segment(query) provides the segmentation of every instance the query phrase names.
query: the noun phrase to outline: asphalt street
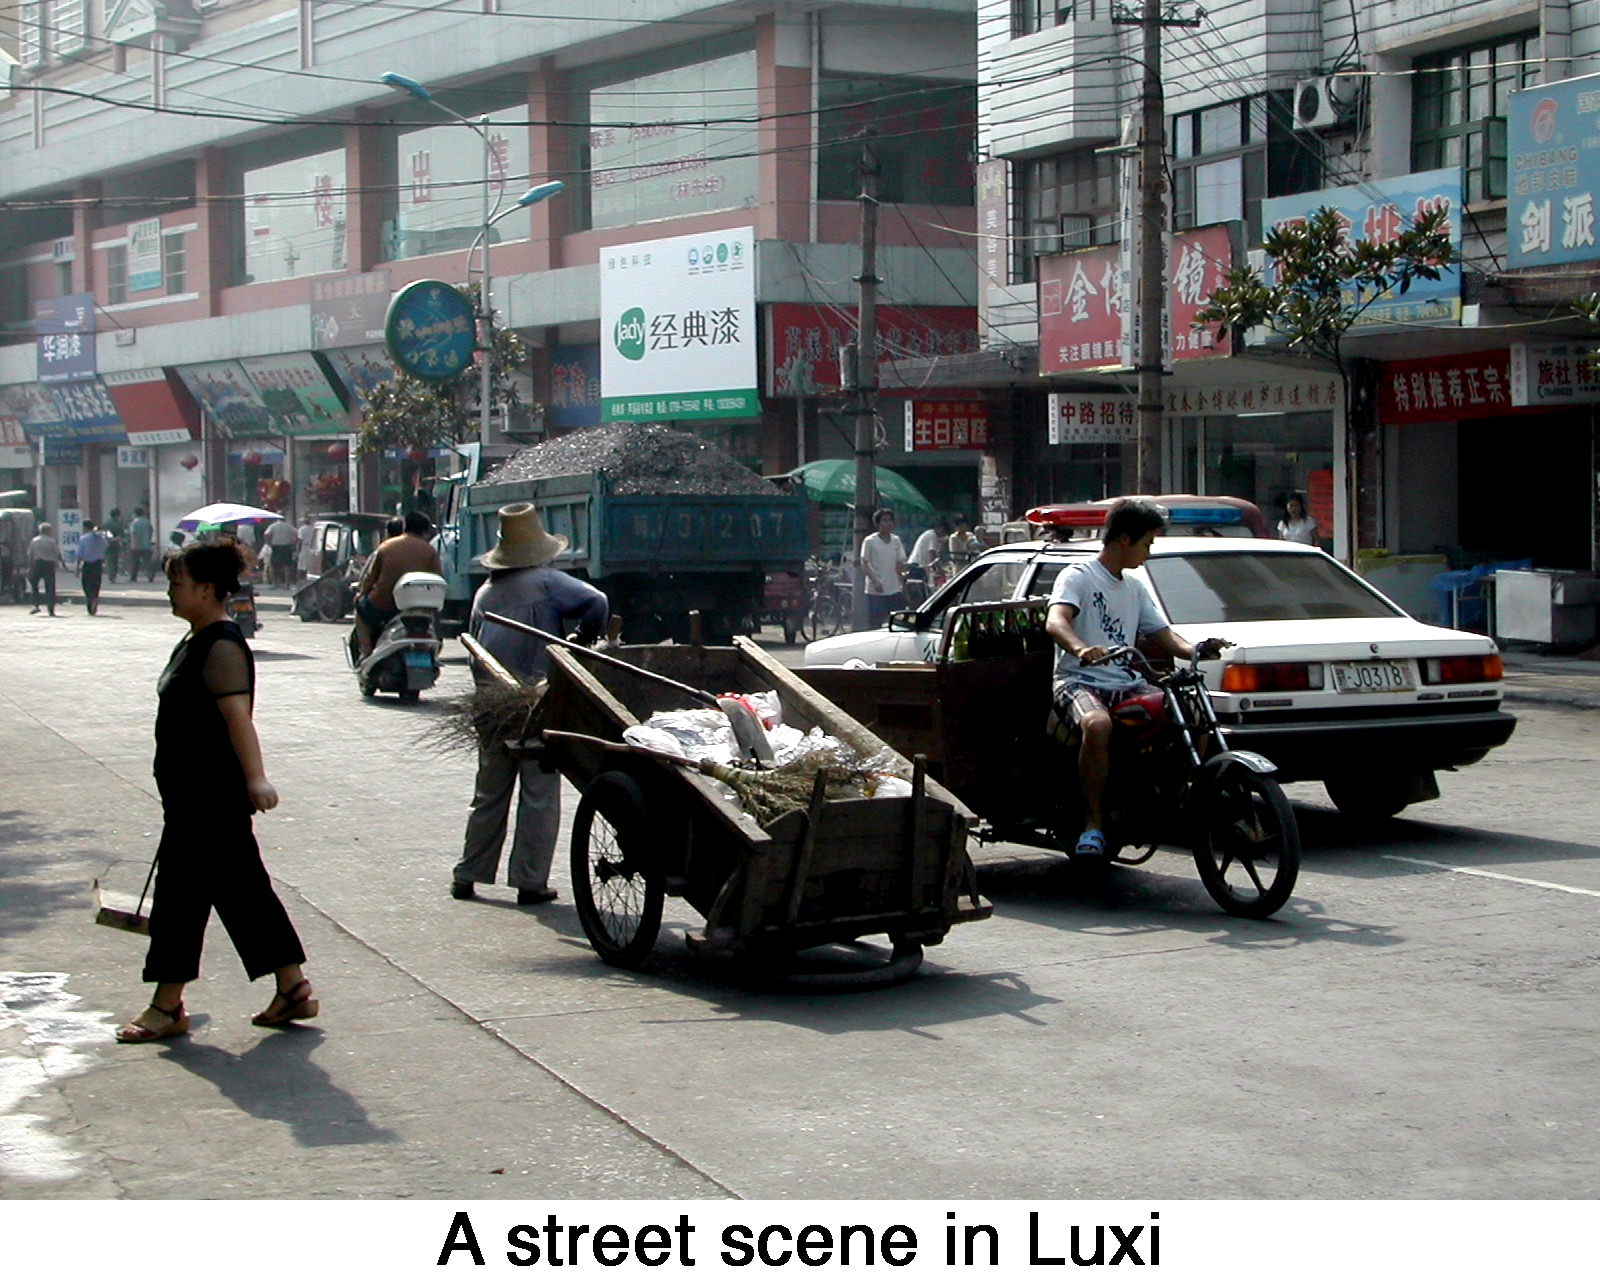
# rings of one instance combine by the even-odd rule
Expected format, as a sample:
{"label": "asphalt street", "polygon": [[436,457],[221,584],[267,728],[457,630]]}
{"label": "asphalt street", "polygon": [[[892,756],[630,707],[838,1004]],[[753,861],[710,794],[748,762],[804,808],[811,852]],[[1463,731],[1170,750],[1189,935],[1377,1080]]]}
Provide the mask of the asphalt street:
{"label": "asphalt street", "polygon": [[323,1017],[285,1032],[248,1024],[270,992],[246,985],[220,927],[211,932],[206,978],[190,988],[193,1034],[155,1046],[115,1046],[110,1030],[143,1004],[141,939],[92,926],[89,881],[115,859],[149,859],[160,824],[150,766],[155,676],[182,626],[159,609],[119,601],[114,590],[97,618],[71,607],[54,619],[0,607],[0,1196],[16,1197],[792,1198],[1589,1197],[1597,1193],[1595,913],[1600,910],[1596,720],[1584,690],[1517,704],[1519,733],[1486,763],[1441,779],[1444,798],[1374,832],[1339,819],[1314,785],[1294,787],[1307,852],[1296,898],[1272,922],[1235,921],[1215,909],[1186,858],[1166,853],[1091,894],[1059,874],[1051,856],[1003,847],[978,852],[994,920],[958,927],[907,986],[857,995],[782,995],[751,989],[737,970],[689,956],[678,935],[699,920],[676,899],[650,969],[638,975],[605,968],[590,953],[571,906],[562,847],[554,906],[518,909],[503,886],[461,903],[446,893],[470,794],[471,758],[433,753],[419,743],[468,676],[459,660],[418,707],[361,699],[338,651],[344,630],[270,612],[259,639],[258,727],[282,805],[256,823],[268,864],[306,941]]}

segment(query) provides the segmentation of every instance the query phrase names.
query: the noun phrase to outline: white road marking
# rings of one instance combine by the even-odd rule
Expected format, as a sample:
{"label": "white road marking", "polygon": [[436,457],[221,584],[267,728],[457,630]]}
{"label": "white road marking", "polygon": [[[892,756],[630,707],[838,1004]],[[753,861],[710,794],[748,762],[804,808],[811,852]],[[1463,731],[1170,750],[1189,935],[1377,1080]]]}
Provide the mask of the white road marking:
{"label": "white road marking", "polygon": [[1600,897],[1600,891],[1478,869],[1461,867],[1425,860],[1396,855],[1382,855],[1384,859],[1453,872],[1460,874],[1480,877],[1585,896]]}
{"label": "white road marking", "polygon": [[23,1054],[0,1052],[0,1175],[18,1180],[61,1181],[76,1175],[81,1155],[48,1131],[44,1116],[19,1110],[23,1103],[61,1079],[88,1071],[98,1060],[86,1047],[109,1044],[111,1015],[74,1009],[80,998],[65,991],[68,974],[0,972],[0,1030],[16,1027],[23,1031],[23,1043],[31,1052]]}

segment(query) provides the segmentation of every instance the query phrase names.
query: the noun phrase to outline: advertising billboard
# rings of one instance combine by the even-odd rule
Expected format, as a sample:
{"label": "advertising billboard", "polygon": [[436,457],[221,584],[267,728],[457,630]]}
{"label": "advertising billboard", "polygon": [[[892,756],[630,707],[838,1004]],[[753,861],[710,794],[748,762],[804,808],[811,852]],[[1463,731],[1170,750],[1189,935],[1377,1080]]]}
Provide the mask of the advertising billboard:
{"label": "advertising billboard", "polygon": [[604,421],[661,421],[754,416],[759,413],[753,231],[752,227],[609,247],[601,251],[602,415]]}
{"label": "advertising billboard", "polygon": [[1512,92],[1507,117],[1507,209],[1506,234],[1510,269],[1548,266],[1597,259],[1595,194],[1600,191],[1600,75],[1592,75]]}
{"label": "advertising billboard", "polygon": [[[1365,327],[1389,324],[1458,323],[1461,317],[1461,267],[1462,205],[1460,169],[1453,167],[1262,201],[1262,224],[1268,228],[1299,220],[1322,208],[1334,209],[1341,217],[1349,242],[1385,243],[1398,237],[1423,213],[1440,208],[1447,210],[1450,241],[1456,252],[1456,261],[1441,271],[1439,280],[1415,280],[1403,295],[1389,290],[1364,309],[1355,324]],[[1348,292],[1350,303],[1357,298],[1353,285]]]}

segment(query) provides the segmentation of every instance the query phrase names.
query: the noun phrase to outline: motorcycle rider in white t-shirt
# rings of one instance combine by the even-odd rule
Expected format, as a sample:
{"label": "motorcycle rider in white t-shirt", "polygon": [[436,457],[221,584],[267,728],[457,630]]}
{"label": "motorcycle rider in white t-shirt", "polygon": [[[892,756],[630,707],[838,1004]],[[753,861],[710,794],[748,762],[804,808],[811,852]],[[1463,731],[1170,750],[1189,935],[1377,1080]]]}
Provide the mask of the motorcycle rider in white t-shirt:
{"label": "motorcycle rider in white t-shirt", "polygon": [[[1116,647],[1148,638],[1173,658],[1189,661],[1197,649],[1175,633],[1144,582],[1124,575],[1126,570],[1140,568],[1148,558],[1155,537],[1165,528],[1166,510],[1149,499],[1129,498],[1114,503],[1107,517],[1101,551],[1095,559],[1068,567],[1059,575],[1052,593],[1046,628],[1057,648],[1054,688],[1056,711],[1080,728],[1079,768],[1086,822],[1075,849],[1076,856],[1103,856],[1106,852],[1101,805],[1108,775],[1113,705],[1140,692],[1145,682],[1133,669],[1122,665],[1087,666]],[[1226,642],[1208,639],[1200,645],[1202,658],[1212,657]]]}

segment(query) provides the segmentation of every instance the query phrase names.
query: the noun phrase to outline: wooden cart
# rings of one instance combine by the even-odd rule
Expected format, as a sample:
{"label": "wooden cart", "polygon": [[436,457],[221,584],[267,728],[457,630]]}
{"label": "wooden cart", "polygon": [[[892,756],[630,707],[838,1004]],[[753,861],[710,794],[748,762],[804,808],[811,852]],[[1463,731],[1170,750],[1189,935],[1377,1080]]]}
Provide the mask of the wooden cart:
{"label": "wooden cart", "polygon": [[[971,812],[920,766],[897,757],[914,775],[911,797],[825,800],[818,789],[805,811],[791,812],[763,827],[705,776],[681,766],[562,736],[575,733],[620,744],[623,730],[657,712],[686,706],[682,694],[573,651],[552,648],[549,685],[542,711],[546,760],[584,793],[572,830],[572,881],[580,918],[597,955],[611,964],[635,968],[648,957],[659,931],[664,895],[682,897],[705,918],[704,928],[686,937],[698,954],[777,958],[826,944],[885,934],[894,942],[893,977],[906,976],[920,963],[922,946],[940,942],[954,923],[987,918],[993,909],[978,895],[966,845]],[[684,683],[716,692],[777,692],[787,724],[806,731],[817,725],[867,758],[888,748],[748,640],[737,638],[732,647],[640,646],[612,650],[619,658]]]}

